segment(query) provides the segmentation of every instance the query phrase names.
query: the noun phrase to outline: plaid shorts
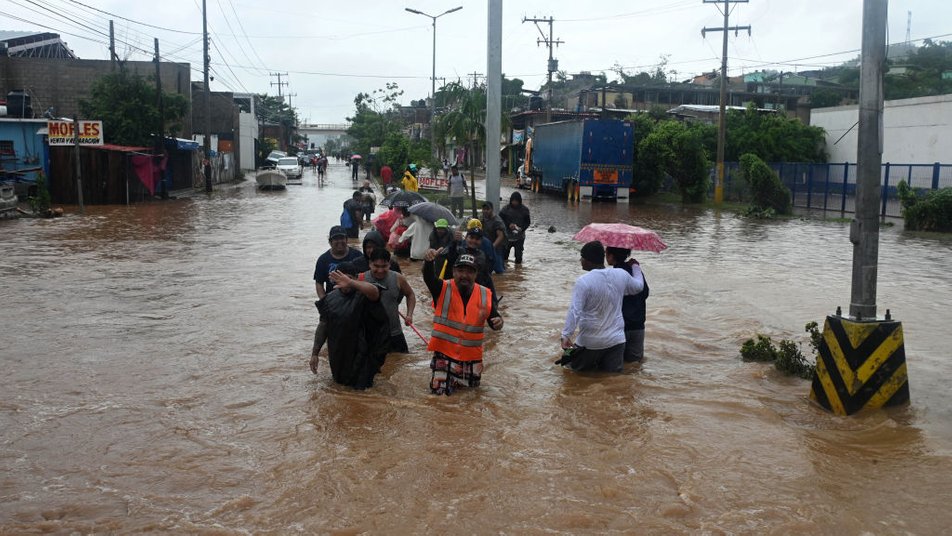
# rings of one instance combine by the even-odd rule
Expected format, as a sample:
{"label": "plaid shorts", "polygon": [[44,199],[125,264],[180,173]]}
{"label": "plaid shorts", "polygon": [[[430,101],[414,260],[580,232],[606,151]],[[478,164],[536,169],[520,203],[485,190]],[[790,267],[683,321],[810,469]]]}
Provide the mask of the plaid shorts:
{"label": "plaid shorts", "polygon": [[464,386],[479,387],[483,365],[481,360],[467,361],[459,361],[451,358],[440,352],[435,352],[431,360],[432,377],[430,386],[432,394],[445,395],[450,395],[458,388]]}

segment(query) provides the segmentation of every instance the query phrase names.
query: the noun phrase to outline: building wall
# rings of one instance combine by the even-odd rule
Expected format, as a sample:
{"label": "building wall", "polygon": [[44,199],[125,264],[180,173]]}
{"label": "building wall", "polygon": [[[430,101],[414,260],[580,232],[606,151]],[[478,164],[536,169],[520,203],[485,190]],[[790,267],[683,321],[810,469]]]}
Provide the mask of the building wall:
{"label": "building wall", "polygon": [[258,125],[256,119],[252,113],[239,113],[239,120],[238,159],[238,166],[240,170],[254,170],[256,165],[255,154],[255,140],[258,136]]}
{"label": "building wall", "polygon": [[[4,96],[13,89],[25,89],[31,97],[34,113],[39,117],[50,106],[55,107],[55,114],[60,117],[71,117],[79,113],[79,100],[89,98],[91,87],[98,78],[113,71],[109,60],[73,60],[34,58],[0,57],[0,93]],[[182,94],[191,102],[190,64],[163,62],[160,68],[163,92]],[[128,71],[146,77],[155,75],[155,63],[147,61],[126,61],[125,66]],[[189,137],[192,131],[191,119],[186,116],[181,137]]]}
{"label": "building wall", "polygon": [[[885,102],[883,120],[884,125],[883,162],[927,164],[937,162],[952,163],[952,136],[947,135],[952,124],[952,95],[937,96],[889,101]],[[811,124],[825,129],[827,134],[827,146],[831,162],[855,162],[857,157],[857,137],[858,105],[813,109],[811,115]]]}

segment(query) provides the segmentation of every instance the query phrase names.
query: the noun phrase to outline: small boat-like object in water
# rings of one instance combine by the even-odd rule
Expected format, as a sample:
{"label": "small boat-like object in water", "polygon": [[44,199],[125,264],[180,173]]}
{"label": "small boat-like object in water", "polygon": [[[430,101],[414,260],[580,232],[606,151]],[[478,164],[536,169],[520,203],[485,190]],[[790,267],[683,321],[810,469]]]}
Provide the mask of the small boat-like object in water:
{"label": "small boat-like object in water", "polygon": [[285,189],[287,186],[287,175],[282,171],[275,169],[261,169],[256,174],[256,180],[258,187],[263,190],[272,190]]}

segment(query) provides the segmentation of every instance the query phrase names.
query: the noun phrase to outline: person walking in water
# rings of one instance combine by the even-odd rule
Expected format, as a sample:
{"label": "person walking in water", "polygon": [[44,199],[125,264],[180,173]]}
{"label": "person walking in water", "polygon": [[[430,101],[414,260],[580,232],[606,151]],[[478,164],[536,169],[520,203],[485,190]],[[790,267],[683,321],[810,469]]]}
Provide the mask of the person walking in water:
{"label": "person walking in water", "polygon": [[352,158],[351,163],[352,181],[356,182],[358,180],[359,170],[359,158]]}
{"label": "person walking in water", "polygon": [[[626,341],[624,359],[626,363],[642,361],[644,354],[645,328],[646,312],[646,301],[649,295],[649,287],[643,273],[644,289],[637,294],[625,296],[622,303],[622,309],[625,327],[625,335]],[[633,258],[629,259],[630,249],[607,247],[605,255],[606,264],[633,274],[633,269],[637,266],[640,270],[640,264]]]}
{"label": "person walking in water", "polygon": [[407,326],[412,326],[416,301],[415,293],[403,274],[391,270],[391,253],[384,248],[375,248],[370,256],[370,270],[360,274],[360,280],[373,283],[380,288],[380,300],[387,314],[389,322],[389,348],[391,352],[407,353],[409,349],[403,332],[398,308],[401,301],[406,298],[406,314],[403,319]]}
{"label": "person walking in water", "polygon": [[450,204],[449,207],[451,212],[456,216],[460,218],[464,217],[464,203],[469,190],[464,176],[460,173],[457,165],[451,167],[451,173],[448,178],[447,189]]}
{"label": "person walking in water", "polygon": [[525,232],[531,223],[530,213],[528,208],[523,204],[520,192],[515,191],[511,194],[509,204],[504,207],[499,214],[506,227],[506,234],[507,238],[504,248],[503,263],[507,262],[510,250],[515,248],[515,264],[521,264],[523,260],[524,245],[526,236]]}
{"label": "person walking in water", "polygon": [[409,164],[409,165],[402,178],[402,186],[405,191],[410,191],[417,192],[419,189],[419,184],[416,175],[417,168],[415,164]]}
{"label": "person walking in water", "polygon": [[[605,250],[600,241],[591,241],[582,246],[580,263],[586,273],[577,278],[572,294],[572,299],[561,335],[562,358],[555,363],[577,370],[598,370],[610,372],[620,372],[623,368],[626,338],[622,307],[623,296],[637,294],[644,289],[644,281],[639,266],[633,265],[631,274],[615,269],[605,269]],[[574,344],[572,338],[578,330]]]}
{"label": "person walking in water", "polygon": [[[335,284],[328,275],[337,269],[338,264],[354,261],[361,257],[361,252],[348,246],[346,230],[340,226],[335,226],[330,229],[328,239],[330,248],[317,258],[313,277],[318,300],[323,300],[328,293],[334,288]],[[317,357],[327,338],[327,322],[320,321],[316,329],[312,348],[311,363],[316,363]]]}
{"label": "person walking in water", "polygon": [[[358,281],[356,268],[349,261],[338,265],[336,270],[328,274],[335,287],[323,300],[315,302],[321,315],[321,321],[327,324],[328,359],[334,381],[357,389],[365,389],[373,386],[373,379],[384,363],[389,347],[389,326],[385,308],[381,303],[381,289],[372,282]],[[310,362],[311,371],[316,374],[319,362],[315,355]]]}
{"label": "person walking in water", "polygon": [[424,281],[432,296],[434,308],[433,329],[427,349],[434,352],[430,367],[432,371],[430,386],[432,394],[449,395],[461,386],[478,387],[481,379],[484,331],[486,323],[494,330],[502,329],[504,323],[493,302],[491,291],[475,282],[477,270],[475,258],[469,254],[461,254],[456,258],[453,268],[453,279],[448,281],[440,279],[434,267],[436,251],[431,249],[427,252],[423,269]]}

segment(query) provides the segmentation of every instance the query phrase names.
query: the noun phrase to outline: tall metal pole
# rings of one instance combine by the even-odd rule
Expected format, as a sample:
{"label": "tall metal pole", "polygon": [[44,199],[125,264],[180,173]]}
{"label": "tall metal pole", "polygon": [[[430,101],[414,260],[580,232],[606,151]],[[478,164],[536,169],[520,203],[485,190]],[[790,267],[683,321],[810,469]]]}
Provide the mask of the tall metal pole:
{"label": "tall metal pole", "polygon": [[74,114],[73,121],[75,156],[76,165],[75,168],[76,175],[77,197],[81,214],[85,215],[82,184],[82,175],[80,155],[80,147],[79,136],[80,124],[78,120],[78,116]]}
{"label": "tall metal pole", "polygon": [[875,320],[878,264],[879,216],[878,211],[881,199],[882,130],[883,100],[883,74],[886,57],[886,40],[887,0],[864,0],[863,14],[857,155],[857,187],[855,216],[850,229],[850,240],[853,244],[852,287],[851,292],[850,315],[856,319]]}
{"label": "tall metal pole", "polygon": [[444,15],[461,10],[463,6],[458,6],[435,16],[430,15],[421,11],[405,7],[405,11],[415,14],[425,16],[431,19],[433,32],[432,55],[431,90],[431,98],[430,109],[431,113],[430,122],[431,154],[435,157],[437,153],[435,122],[435,81],[436,37],[436,19]]}
{"label": "tall metal pole", "polygon": [[437,17],[432,17],[432,31],[433,35],[432,50],[431,92],[431,100],[430,107],[431,111],[430,124],[431,150],[431,156],[438,157],[438,149],[436,144],[435,105],[435,78],[436,40],[436,21]]}
{"label": "tall metal pole", "polygon": [[501,209],[499,205],[500,193],[500,154],[499,145],[501,126],[501,83],[502,79],[501,64],[502,54],[501,50],[502,36],[502,0],[488,0],[487,80],[487,103],[485,123],[486,155],[486,190],[485,199],[493,204],[496,214]]}
{"label": "tall metal pole", "polygon": [[[161,81],[161,74],[160,67],[161,61],[158,38],[154,38],[155,59],[156,94],[158,115],[157,130],[155,136],[155,154],[154,161],[160,162],[163,151],[164,127],[164,104]],[[163,176],[160,190],[163,198],[167,198],[167,191]]]}
{"label": "tall metal pole", "polygon": [[[209,64],[210,60],[209,53],[209,41],[207,27],[207,0],[202,0],[203,20],[203,32],[204,74],[204,110],[203,141],[203,151],[204,159],[210,159],[210,153],[211,149],[210,140],[210,95]],[[204,180],[206,192],[212,192],[212,187],[211,174],[206,171],[207,166],[203,165]]]}

